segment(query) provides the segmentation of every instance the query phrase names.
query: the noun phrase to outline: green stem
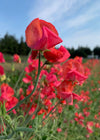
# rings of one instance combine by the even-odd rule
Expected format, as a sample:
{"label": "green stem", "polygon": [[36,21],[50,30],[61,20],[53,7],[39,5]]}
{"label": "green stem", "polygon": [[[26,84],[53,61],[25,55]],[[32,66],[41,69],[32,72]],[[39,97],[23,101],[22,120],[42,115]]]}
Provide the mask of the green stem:
{"label": "green stem", "polygon": [[61,101],[60,99],[58,102],[54,107],[46,116],[42,121],[43,122],[48,116],[49,118],[49,115],[53,113],[53,111],[58,105]]}
{"label": "green stem", "polygon": [[17,86],[23,75],[24,71],[25,68],[27,63],[26,62],[27,61],[29,56],[31,53],[31,51],[30,51],[27,58],[24,64],[24,66],[23,70],[20,75],[14,87],[14,91],[15,91]]}
{"label": "green stem", "polygon": [[6,136],[0,136],[0,139],[9,139],[13,137],[11,136],[13,136],[15,132],[21,131],[28,132],[33,132],[35,131],[31,128],[22,127],[18,127],[13,131],[12,132],[12,133]]}
{"label": "green stem", "polygon": [[14,134],[14,130],[12,133],[6,136],[0,136],[0,139],[10,139]]}
{"label": "green stem", "polygon": [[40,92],[39,94],[37,106],[35,110],[26,120],[24,124],[26,124],[26,126],[31,119],[34,114],[36,115],[39,110],[39,106],[40,96]]}
{"label": "green stem", "polygon": [[[40,101],[40,93],[39,93],[38,104],[35,111],[32,113],[29,118],[31,118],[34,114],[37,114],[38,111],[39,111],[38,108],[39,107],[39,101]],[[27,118],[29,112],[32,106],[33,103],[36,96],[36,94],[32,102],[31,102],[30,107],[28,109],[27,113],[26,113],[25,118]],[[41,70],[43,69],[44,66],[45,66],[46,62],[44,62],[44,64],[42,65]],[[28,119],[25,121],[26,122],[28,121]],[[30,119],[29,120],[30,120]]]}
{"label": "green stem", "polygon": [[35,131],[31,128],[23,127],[17,127],[15,131],[15,132],[20,131],[33,132]]}
{"label": "green stem", "polygon": [[6,118],[5,120],[4,118],[5,123],[6,121],[7,123],[11,129],[12,131],[12,133],[6,136],[0,136],[0,139],[8,139],[12,138],[12,137],[14,134],[15,133],[12,126],[11,125]]}
{"label": "green stem", "polygon": [[3,126],[3,128],[6,135],[6,129],[5,128],[3,119],[1,117],[1,121]]}
{"label": "green stem", "polygon": [[11,111],[19,106],[30,97],[31,97],[31,96],[35,91],[37,87],[38,82],[41,70],[40,67],[40,58],[41,60],[40,55],[40,51],[39,53],[39,58],[38,71],[37,77],[33,91],[27,96],[16,105],[12,108],[7,111],[7,113]]}
{"label": "green stem", "polygon": [[32,102],[31,103],[29,107],[25,116],[25,120],[27,118],[30,110],[34,102],[35,97],[37,97],[37,95],[35,95]]}

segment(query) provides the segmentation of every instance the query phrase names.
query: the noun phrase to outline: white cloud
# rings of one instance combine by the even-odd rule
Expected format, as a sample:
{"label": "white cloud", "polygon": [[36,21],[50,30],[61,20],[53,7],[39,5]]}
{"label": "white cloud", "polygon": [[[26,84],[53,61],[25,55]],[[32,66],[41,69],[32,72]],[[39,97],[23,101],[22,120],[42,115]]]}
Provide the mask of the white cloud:
{"label": "white cloud", "polygon": [[78,13],[78,15],[74,15],[74,17],[69,17],[71,18],[67,20],[67,19],[63,22],[63,26],[66,27],[62,29],[65,30],[66,30],[66,29],[79,27],[83,25],[85,25],[92,20],[93,20],[97,17],[100,17],[100,13],[99,15],[100,11],[100,5],[98,2],[93,5],[83,13],[82,14]]}
{"label": "white cloud", "polygon": [[38,0],[38,1],[35,6],[34,5],[33,3],[33,7],[34,6],[33,8],[32,6],[29,12],[29,16],[31,20],[36,17],[42,18],[42,19],[51,21],[52,22],[59,20],[65,15],[63,14],[69,14],[70,12],[68,11],[72,11],[78,7],[80,7],[85,4],[89,1],[91,0],[85,0],[80,2],[80,0],[49,0],[51,1],[47,0]]}

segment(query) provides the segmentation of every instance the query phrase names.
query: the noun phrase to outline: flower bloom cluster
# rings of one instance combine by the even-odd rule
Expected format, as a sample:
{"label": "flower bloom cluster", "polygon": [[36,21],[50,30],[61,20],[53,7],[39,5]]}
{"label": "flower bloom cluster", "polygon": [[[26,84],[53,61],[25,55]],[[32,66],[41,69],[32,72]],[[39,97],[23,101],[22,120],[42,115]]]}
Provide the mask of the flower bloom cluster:
{"label": "flower bloom cluster", "polygon": [[[0,97],[0,101],[2,104],[5,103],[6,110],[8,110],[15,106],[18,102],[18,100],[15,96],[14,98],[14,91],[8,84],[4,83],[0,86],[0,93],[1,93]],[[15,109],[14,111],[13,109],[13,113],[16,113]]]}
{"label": "flower bloom cluster", "polygon": [[[15,96],[14,98],[14,91],[8,84],[4,83],[2,84],[0,84],[0,107],[2,102],[3,105],[5,103],[6,110],[8,110],[15,106],[18,102],[18,100]],[[0,72],[1,80],[4,75],[5,75],[3,66],[0,65]],[[0,51],[0,63],[4,63],[5,61],[5,60],[2,53]],[[14,111],[13,109],[13,113],[16,113],[15,109]]]}

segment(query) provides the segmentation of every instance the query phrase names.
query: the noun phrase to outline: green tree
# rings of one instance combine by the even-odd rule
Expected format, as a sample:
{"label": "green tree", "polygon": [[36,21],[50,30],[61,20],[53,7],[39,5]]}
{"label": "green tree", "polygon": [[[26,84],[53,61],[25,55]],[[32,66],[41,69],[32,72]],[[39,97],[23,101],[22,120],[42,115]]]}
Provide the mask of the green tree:
{"label": "green tree", "polygon": [[2,53],[14,54],[14,52],[17,52],[18,46],[18,42],[15,38],[14,36],[10,35],[8,35],[8,33],[4,36],[5,37],[1,39],[0,42],[0,51],[4,52]]}
{"label": "green tree", "polygon": [[98,55],[100,58],[100,46],[96,46],[93,51],[94,53],[94,55]]}
{"label": "green tree", "polygon": [[86,58],[87,56],[92,54],[92,53],[91,49],[87,47],[79,46],[78,49],[75,50],[75,54],[76,56],[80,56]]}

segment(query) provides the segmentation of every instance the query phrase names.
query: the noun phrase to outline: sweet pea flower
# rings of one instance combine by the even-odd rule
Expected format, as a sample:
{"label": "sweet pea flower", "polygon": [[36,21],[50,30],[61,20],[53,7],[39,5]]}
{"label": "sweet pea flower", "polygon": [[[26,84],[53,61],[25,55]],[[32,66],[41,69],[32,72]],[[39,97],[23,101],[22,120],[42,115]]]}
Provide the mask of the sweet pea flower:
{"label": "sweet pea flower", "polygon": [[27,27],[25,33],[26,38],[26,42],[28,46],[29,47],[34,50],[44,50],[49,49],[62,42],[62,40],[58,35],[58,33],[55,27],[50,23],[43,20],[41,20],[38,18],[34,19]]}
{"label": "sweet pea flower", "polygon": [[87,121],[86,128],[88,132],[89,133],[93,133],[93,127],[94,123],[91,121],[89,121],[88,123]]}
{"label": "sweet pea flower", "polygon": [[27,77],[23,78],[23,82],[25,83],[29,83],[32,82],[32,77],[30,75],[26,74],[25,76]]}
{"label": "sweet pea flower", "polygon": [[32,50],[32,52],[28,60],[30,62],[34,59],[35,59],[37,55],[39,50],[43,51],[43,54],[44,56],[47,60],[48,61],[52,63],[59,63],[63,62],[69,58],[70,57],[70,53],[68,51],[65,47],[61,46],[60,47],[59,49],[56,49],[55,46],[56,45],[62,42],[62,40],[58,35],[58,33],[55,27],[50,23],[43,20],[41,20],[38,18],[34,19],[27,27],[25,33],[26,38],[26,42],[29,48],[30,47]]}
{"label": "sweet pea flower", "polygon": [[0,63],[4,63],[5,61],[5,60],[2,53],[0,51]]}
{"label": "sweet pea flower", "polygon": [[63,67],[63,76],[65,80],[70,80],[74,82],[77,82],[77,84],[82,85],[87,78],[88,78],[88,74],[85,72],[86,70],[83,64],[82,63],[82,59],[78,57],[73,58],[75,59],[71,59],[65,63],[64,63],[62,67]]}
{"label": "sweet pea flower", "polygon": [[4,69],[0,64],[0,76],[4,75]]}
{"label": "sweet pea flower", "polygon": [[44,52],[44,56],[49,62],[54,63],[60,63],[65,61],[70,57],[70,53],[68,51],[64,46],[60,46],[60,48],[59,49],[53,48],[50,49]]}
{"label": "sweet pea flower", "polygon": [[[7,111],[13,107],[18,103],[18,99],[15,97],[14,96],[14,91],[8,84],[4,83],[0,86],[0,94],[1,92],[0,97],[0,102],[3,103],[5,102],[5,107]],[[13,113],[16,113],[15,109],[14,111],[13,109]]]}
{"label": "sweet pea flower", "polygon": [[57,131],[58,133],[62,131],[62,129],[61,128],[57,128]]}
{"label": "sweet pea flower", "polygon": [[14,54],[13,59],[13,61],[17,63],[21,63],[21,59],[18,54]]}

